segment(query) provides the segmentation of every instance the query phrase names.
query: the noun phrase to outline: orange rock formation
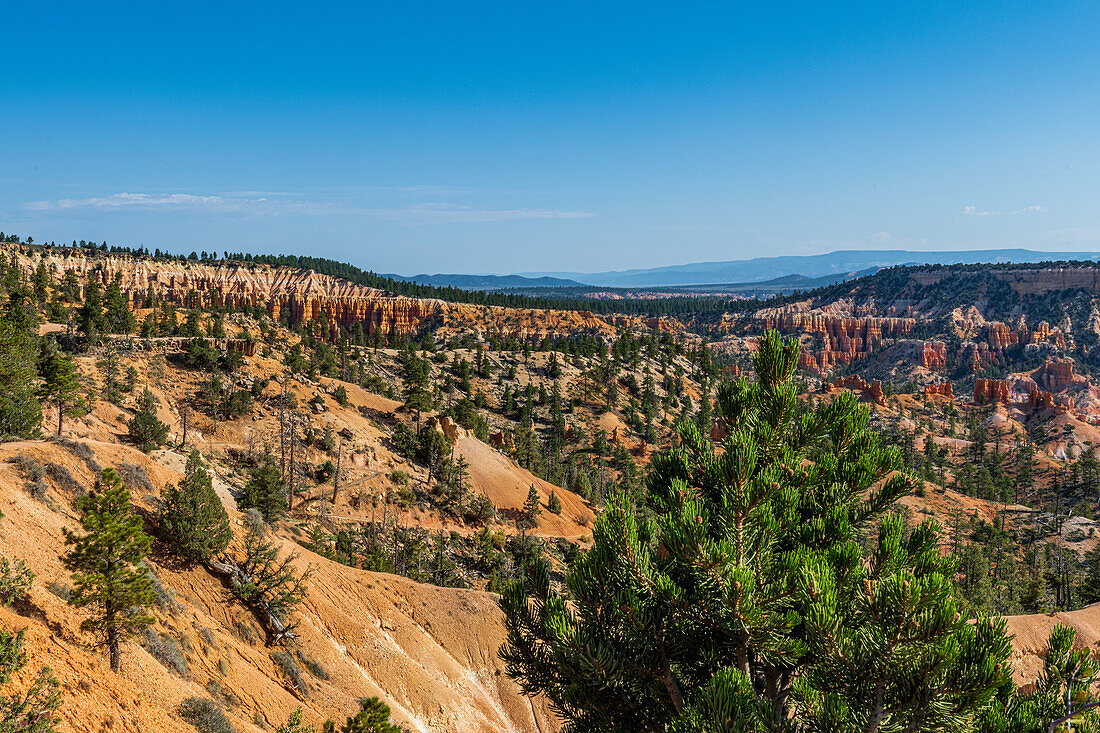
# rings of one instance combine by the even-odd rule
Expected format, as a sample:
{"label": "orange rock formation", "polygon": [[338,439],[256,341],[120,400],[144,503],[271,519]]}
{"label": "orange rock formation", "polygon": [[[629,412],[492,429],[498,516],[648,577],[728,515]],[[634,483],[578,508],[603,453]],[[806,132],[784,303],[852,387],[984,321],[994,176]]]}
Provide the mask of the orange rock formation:
{"label": "orange rock formation", "polygon": [[976,380],[974,390],[974,402],[979,404],[998,403],[1008,403],[1010,399],[1008,385],[1006,380],[1001,380],[981,378]]}
{"label": "orange rock formation", "polygon": [[933,371],[941,371],[946,370],[947,365],[946,358],[946,346],[943,342],[937,341],[923,343],[921,358],[921,365],[926,368]]}
{"label": "orange rock formation", "polygon": [[868,383],[858,375],[848,375],[837,379],[833,385],[829,387],[829,391],[835,391],[841,389],[849,389],[860,392],[867,398],[879,404],[884,404],[884,394],[882,388],[881,382],[875,381]]}
{"label": "orange rock formation", "polygon": [[1045,364],[1035,373],[1035,380],[1043,388],[1052,392],[1060,392],[1073,385],[1075,378],[1073,360],[1066,358],[1047,359]]}
{"label": "orange rock formation", "polygon": [[42,260],[58,281],[72,271],[82,291],[92,281],[104,286],[116,281],[133,309],[143,306],[149,299],[190,307],[220,306],[233,310],[260,307],[275,319],[285,315],[291,323],[317,322],[319,335],[330,339],[360,323],[365,334],[402,335],[416,332],[429,320],[445,335],[459,332],[531,339],[585,333],[613,337],[622,329],[684,332],[680,325],[668,319],[644,319],[622,315],[599,316],[589,312],[508,308],[451,303],[438,300],[400,296],[308,270],[230,262],[208,263],[185,261],[161,261],[118,255],[88,255],[80,250],[60,249],[28,254],[18,248],[9,248],[29,274]]}
{"label": "orange rock formation", "polygon": [[942,382],[944,383],[931,384],[924,386],[924,394],[929,397],[938,395],[954,399],[953,387],[951,382]]}

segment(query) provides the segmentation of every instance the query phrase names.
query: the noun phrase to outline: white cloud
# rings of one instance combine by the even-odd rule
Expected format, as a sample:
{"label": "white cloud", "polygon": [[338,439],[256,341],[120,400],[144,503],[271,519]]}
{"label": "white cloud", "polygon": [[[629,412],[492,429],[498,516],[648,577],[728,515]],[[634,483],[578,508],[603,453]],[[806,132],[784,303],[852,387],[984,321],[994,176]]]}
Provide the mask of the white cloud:
{"label": "white cloud", "polygon": [[428,202],[393,208],[373,208],[341,203],[293,200],[263,196],[226,196],[218,195],[119,193],[108,196],[73,199],[60,199],[28,202],[23,206],[29,212],[54,213],[81,210],[109,211],[119,212],[124,211],[205,212],[215,214],[237,214],[274,217],[291,214],[312,216],[337,215],[359,216],[365,218],[414,224],[479,222],[496,222],[539,219],[573,219],[593,217],[593,212],[529,208],[507,209],[481,208],[457,204]]}
{"label": "white cloud", "polygon": [[1032,205],[1019,209],[1007,211],[995,211],[979,210],[974,206],[965,206],[962,212],[964,215],[979,216],[1007,216],[1036,213],[1044,213],[1048,210],[1045,207],[1037,205]]}

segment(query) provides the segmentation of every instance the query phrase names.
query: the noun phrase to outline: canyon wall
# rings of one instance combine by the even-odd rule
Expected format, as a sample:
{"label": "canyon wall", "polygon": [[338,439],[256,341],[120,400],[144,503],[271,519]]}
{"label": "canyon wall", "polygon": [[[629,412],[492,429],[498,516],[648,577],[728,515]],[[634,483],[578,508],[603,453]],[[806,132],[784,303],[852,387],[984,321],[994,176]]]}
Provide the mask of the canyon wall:
{"label": "canyon wall", "polygon": [[259,308],[276,319],[285,314],[291,324],[313,321],[329,324],[331,338],[360,324],[365,334],[402,335],[417,333],[429,323],[443,336],[474,332],[485,337],[492,335],[532,339],[587,333],[611,338],[623,329],[685,334],[682,326],[672,319],[645,319],[622,315],[599,316],[590,312],[511,308],[465,304],[396,295],[309,270],[229,262],[159,261],[122,255],[88,255],[79,250],[59,249],[28,254],[23,248],[8,247],[29,274],[42,260],[57,283],[70,271],[78,280],[81,296],[91,281],[103,287],[116,281],[135,311],[152,299],[189,307]]}

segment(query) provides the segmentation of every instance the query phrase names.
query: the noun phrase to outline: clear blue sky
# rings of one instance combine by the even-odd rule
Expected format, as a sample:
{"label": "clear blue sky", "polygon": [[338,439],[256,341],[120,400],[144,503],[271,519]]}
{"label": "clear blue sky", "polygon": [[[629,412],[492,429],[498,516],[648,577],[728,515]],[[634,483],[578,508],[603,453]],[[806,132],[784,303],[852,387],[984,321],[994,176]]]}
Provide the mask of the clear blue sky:
{"label": "clear blue sky", "polygon": [[91,239],[187,251],[203,249],[313,253],[392,273],[590,271],[851,248],[965,249],[969,248],[1100,249],[1100,3],[589,3],[523,3],[7,3],[0,86],[0,229],[48,240]]}

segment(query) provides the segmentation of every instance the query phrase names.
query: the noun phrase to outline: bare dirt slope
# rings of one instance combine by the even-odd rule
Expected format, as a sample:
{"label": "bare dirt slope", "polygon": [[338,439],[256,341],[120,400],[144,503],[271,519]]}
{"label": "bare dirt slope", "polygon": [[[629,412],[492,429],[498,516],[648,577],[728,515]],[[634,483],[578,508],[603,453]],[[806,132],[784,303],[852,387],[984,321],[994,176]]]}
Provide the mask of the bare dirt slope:
{"label": "bare dirt slope", "polygon": [[[469,463],[471,489],[485,495],[506,516],[517,517],[524,506],[530,486],[534,485],[539,493],[542,512],[536,534],[574,539],[590,536],[594,515],[588,504],[579,496],[540,479],[485,443],[473,437],[460,436],[454,450]],[[561,515],[549,513],[548,503],[551,492],[557,493],[562,505]]]}
{"label": "bare dirt slope", "polygon": [[[301,549],[288,538],[276,537],[284,552],[299,551],[298,567],[312,570],[308,595],[301,608],[300,638],[288,651],[301,673],[297,683],[278,666],[250,614],[231,600],[221,582],[202,568],[182,568],[155,550],[149,563],[162,585],[155,632],[180,648],[183,661],[173,670],[153,657],[138,640],[125,644],[122,674],[112,674],[90,636],[78,630],[85,615],[61,599],[71,581],[59,558],[64,551],[64,530],[78,528],[71,504],[76,492],[93,484],[97,465],[122,467],[130,477],[136,508],[148,516],[165,485],[178,481],[182,456],[161,452],[156,460],[131,448],[108,443],[84,442],[91,450],[42,440],[0,445],[0,555],[23,558],[37,574],[28,603],[18,609],[21,615],[0,609],[0,624],[9,629],[27,628],[31,664],[16,683],[27,684],[40,665],[50,665],[63,683],[62,731],[175,731],[189,729],[176,712],[181,701],[195,696],[219,700],[237,731],[254,731],[280,724],[300,705],[314,724],[326,718],[342,719],[356,708],[358,698],[377,694],[392,707],[394,720],[414,731],[556,731],[561,726],[542,702],[526,699],[506,675],[496,654],[504,635],[494,596],[478,591],[439,588],[340,565]],[[46,493],[31,494],[25,476],[10,459],[21,454],[45,469]],[[219,492],[228,505],[238,536],[243,530],[224,484]]]}
{"label": "bare dirt slope", "polygon": [[1065,624],[1077,630],[1076,643],[1077,647],[1091,647],[1095,654],[1100,648],[1100,602],[1076,611],[1015,616],[1007,619],[1009,633],[1014,634],[1012,662],[1017,683],[1032,683],[1040,673],[1047,650],[1047,641],[1051,630],[1058,624]]}

